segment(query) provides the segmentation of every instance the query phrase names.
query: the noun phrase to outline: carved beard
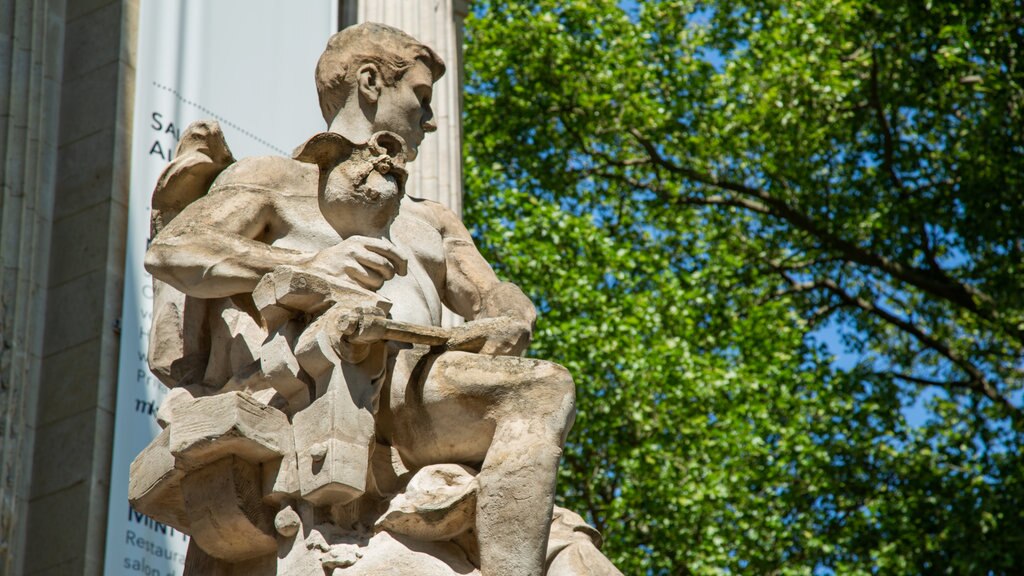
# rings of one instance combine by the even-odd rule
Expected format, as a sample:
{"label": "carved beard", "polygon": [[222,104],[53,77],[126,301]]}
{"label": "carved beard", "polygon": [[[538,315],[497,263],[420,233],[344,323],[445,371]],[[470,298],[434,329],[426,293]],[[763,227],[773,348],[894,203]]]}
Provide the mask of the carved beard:
{"label": "carved beard", "polygon": [[391,223],[397,215],[404,192],[406,174],[403,161],[374,146],[354,150],[350,157],[335,166],[329,173],[319,195],[320,209],[327,220],[343,239],[355,235],[381,238],[388,238]]}

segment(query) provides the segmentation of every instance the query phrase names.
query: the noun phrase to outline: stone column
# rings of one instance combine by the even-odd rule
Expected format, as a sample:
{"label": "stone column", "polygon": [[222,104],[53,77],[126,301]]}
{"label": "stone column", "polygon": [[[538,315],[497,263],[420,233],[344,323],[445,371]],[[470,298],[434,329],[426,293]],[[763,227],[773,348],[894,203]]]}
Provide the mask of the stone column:
{"label": "stone column", "polygon": [[[23,153],[36,160],[26,161],[20,186],[11,192],[24,191],[20,238],[27,238],[27,223],[38,221],[36,234],[44,238],[33,247],[22,241],[22,254],[29,254],[17,274],[33,276],[23,291],[37,284],[33,304],[39,312],[25,313],[21,303],[16,305],[24,326],[31,326],[33,337],[19,348],[39,365],[28,381],[38,399],[32,422],[32,455],[21,455],[22,479],[31,470],[30,484],[22,489],[27,496],[27,513],[16,518],[15,531],[25,536],[13,547],[16,562],[10,574],[29,576],[71,575],[97,576],[102,572],[119,338],[119,318],[123,280],[135,42],[134,31],[138,0],[13,0],[15,11],[30,10],[34,23],[33,55],[20,58],[46,63],[37,83],[28,87],[27,133],[3,155]],[[3,246],[5,254],[16,246],[7,239],[7,190],[5,185]],[[12,120],[7,137],[9,143],[20,125]],[[28,211],[27,197],[36,194],[34,214]],[[0,29],[6,24],[7,14],[0,12]]]}
{"label": "stone column", "polygon": [[466,0],[342,0],[340,13],[343,26],[369,21],[391,25],[408,33],[437,51],[447,64],[447,73],[434,87],[433,106],[438,124],[438,132],[427,136],[422,146],[418,159],[410,165],[410,182],[408,190],[411,195],[438,201],[461,216],[462,198],[461,120],[463,22],[468,9]]}
{"label": "stone column", "polygon": [[0,0],[0,205],[0,574],[23,574],[33,448],[44,333],[50,236],[54,197],[65,6],[64,0]]}

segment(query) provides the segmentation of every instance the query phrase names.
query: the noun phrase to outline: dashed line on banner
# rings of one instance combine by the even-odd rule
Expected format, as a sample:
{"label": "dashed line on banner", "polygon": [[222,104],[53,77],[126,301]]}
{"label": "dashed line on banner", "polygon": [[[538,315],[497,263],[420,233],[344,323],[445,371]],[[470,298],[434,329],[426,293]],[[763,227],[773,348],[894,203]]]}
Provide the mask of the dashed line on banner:
{"label": "dashed line on banner", "polygon": [[223,124],[231,127],[245,135],[275,151],[288,157],[289,153],[277,147],[249,131],[215,113],[204,106],[181,95],[177,90],[154,81],[153,85],[172,94],[179,100],[184,103],[194,107],[209,115]]}

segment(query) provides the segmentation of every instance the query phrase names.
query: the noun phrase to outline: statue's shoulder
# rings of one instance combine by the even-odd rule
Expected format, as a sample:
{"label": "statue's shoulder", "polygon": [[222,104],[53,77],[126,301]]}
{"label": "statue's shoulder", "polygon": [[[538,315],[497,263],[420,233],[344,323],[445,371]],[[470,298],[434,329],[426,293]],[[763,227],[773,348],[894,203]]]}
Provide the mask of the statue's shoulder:
{"label": "statue's shoulder", "polygon": [[261,190],[285,196],[317,196],[318,170],[316,165],[283,156],[262,156],[242,158],[221,172],[211,186],[210,194],[229,190],[246,189],[257,191]]}
{"label": "statue's shoulder", "polygon": [[425,222],[444,236],[450,231],[457,230],[462,227],[461,220],[454,212],[439,202],[407,195],[401,209],[403,215],[415,218]]}

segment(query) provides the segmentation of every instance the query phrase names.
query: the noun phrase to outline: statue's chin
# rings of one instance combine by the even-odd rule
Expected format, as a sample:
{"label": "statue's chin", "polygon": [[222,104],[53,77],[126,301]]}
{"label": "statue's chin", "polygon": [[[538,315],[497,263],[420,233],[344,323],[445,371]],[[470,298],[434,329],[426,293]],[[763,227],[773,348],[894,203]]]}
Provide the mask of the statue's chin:
{"label": "statue's chin", "polygon": [[354,187],[349,183],[347,174],[342,169],[344,164],[330,173],[327,184],[320,194],[318,201],[322,214],[331,226],[344,238],[354,235],[377,237],[385,237],[393,220],[397,215],[403,194],[401,185],[393,174],[382,174],[371,170],[362,186]]}
{"label": "statue's chin", "polygon": [[323,210],[323,214],[333,229],[343,238],[354,236],[362,236],[378,238],[387,237],[394,217],[394,211],[384,207],[376,206],[369,209],[365,206],[354,207],[350,204],[334,205],[328,210]]}

